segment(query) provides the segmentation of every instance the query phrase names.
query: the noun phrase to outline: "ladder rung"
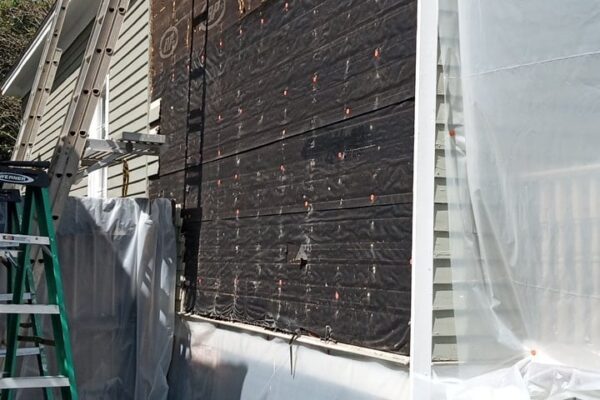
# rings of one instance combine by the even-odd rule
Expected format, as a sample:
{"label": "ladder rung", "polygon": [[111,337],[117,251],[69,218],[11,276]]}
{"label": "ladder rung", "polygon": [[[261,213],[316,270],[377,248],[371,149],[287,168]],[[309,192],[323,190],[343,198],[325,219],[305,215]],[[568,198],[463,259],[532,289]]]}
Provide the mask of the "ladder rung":
{"label": "ladder rung", "polygon": [[21,251],[19,250],[1,250],[0,248],[0,257],[7,258],[17,258]]}
{"label": "ladder rung", "polygon": [[[17,356],[29,356],[36,355],[40,354],[41,351],[39,347],[24,347],[17,349]],[[0,349],[0,358],[2,358],[6,357],[6,354],[7,350],[5,349]]]}
{"label": "ladder rung", "polygon": [[54,340],[44,338],[35,336],[18,336],[18,341],[23,342],[27,342],[39,344],[47,346],[56,346],[56,344]]}
{"label": "ladder rung", "polygon": [[[5,294],[0,294],[0,302],[12,301],[13,299],[13,294],[9,293]],[[31,293],[24,293],[23,296],[23,300],[30,300],[31,298]]]}
{"label": "ladder rung", "polygon": [[0,234],[0,247],[5,247],[10,246],[16,244],[26,244],[47,245],[51,244],[48,237],[26,235],[8,234]]}
{"label": "ladder rung", "polygon": [[48,376],[44,377],[40,376],[41,377],[26,377],[4,378],[0,378],[0,389],[30,389],[35,388],[58,387],[66,387],[70,386],[69,379],[63,376]]}
{"label": "ladder rung", "polygon": [[50,305],[28,304],[0,304],[0,314],[59,314],[59,307],[56,305]]}

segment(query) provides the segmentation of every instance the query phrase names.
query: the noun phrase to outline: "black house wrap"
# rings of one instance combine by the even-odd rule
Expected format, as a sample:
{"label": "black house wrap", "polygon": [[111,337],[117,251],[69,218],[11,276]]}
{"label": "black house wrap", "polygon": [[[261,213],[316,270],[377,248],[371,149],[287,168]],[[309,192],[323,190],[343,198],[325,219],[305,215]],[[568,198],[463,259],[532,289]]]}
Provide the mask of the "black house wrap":
{"label": "black house wrap", "polygon": [[192,310],[202,315],[324,337],[352,344],[407,354],[409,341],[413,131],[416,23],[416,0],[294,0],[290,1],[208,0],[161,0],[152,0],[152,99],[161,99],[160,133],[167,135],[170,148],[161,159],[160,173],[151,186],[153,194],[173,197],[185,204],[186,274],[196,292]]}

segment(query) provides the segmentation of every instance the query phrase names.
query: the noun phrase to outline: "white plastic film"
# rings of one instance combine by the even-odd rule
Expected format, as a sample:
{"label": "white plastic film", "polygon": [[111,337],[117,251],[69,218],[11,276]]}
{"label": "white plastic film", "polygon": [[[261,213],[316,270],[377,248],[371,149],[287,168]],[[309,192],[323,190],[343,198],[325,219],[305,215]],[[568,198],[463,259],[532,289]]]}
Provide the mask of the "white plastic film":
{"label": "white plastic film", "polygon": [[[60,258],[79,396],[81,400],[112,399],[165,400],[168,394],[167,375],[172,353],[176,267],[176,236],[173,224],[171,202],[163,199],[152,201],[145,199],[112,199],[70,198],[57,233]],[[24,374],[34,376],[40,374],[34,359],[29,359],[24,367]],[[42,398],[41,389],[21,392],[24,399]],[[47,347],[49,362],[54,359],[51,347]],[[38,288],[38,294],[42,295],[44,288]],[[51,330],[46,326],[47,333],[51,338]]]}
{"label": "white plastic film", "polygon": [[597,205],[600,193],[600,93],[598,89],[600,74],[600,43],[594,34],[600,31],[600,2],[589,0],[567,2],[556,0],[507,1],[440,0],[440,51],[443,67],[445,138],[451,259],[460,387],[449,393],[448,398],[508,398],[507,391],[501,396],[499,390],[516,390],[524,398],[598,398],[600,392],[600,348],[600,264],[600,210]]}
{"label": "white plastic film", "polygon": [[277,338],[265,338],[253,333],[217,327],[210,323],[178,319],[172,365],[169,374],[170,391],[168,399],[211,400],[325,400],[341,399],[364,400],[393,400],[408,399],[409,383],[407,368],[358,356],[354,357],[329,354],[325,351]]}

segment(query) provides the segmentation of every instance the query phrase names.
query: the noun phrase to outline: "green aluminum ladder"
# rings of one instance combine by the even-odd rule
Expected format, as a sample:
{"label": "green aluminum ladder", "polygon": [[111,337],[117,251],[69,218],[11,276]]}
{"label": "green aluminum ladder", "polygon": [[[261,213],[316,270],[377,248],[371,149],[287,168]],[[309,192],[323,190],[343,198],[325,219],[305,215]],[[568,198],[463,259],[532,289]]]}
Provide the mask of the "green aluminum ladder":
{"label": "green aluminum ladder", "polygon": [[[0,305],[0,315],[7,315],[6,344],[5,357],[3,375],[0,379],[0,400],[13,399],[17,390],[30,389],[41,389],[46,399],[53,400],[55,391],[60,390],[61,398],[74,400],[78,398],[64,297],[55,231],[48,189],[49,179],[44,169],[48,167],[48,163],[26,162],[0,162],[0,183],[5,184],[25,186],[25,194],[22,208],[18,205],[19,190],[4,189],[0,190],[0,200],[6,204],[5,233],[0,233],[0,247],[4,264],[8,267],[7,280],[7,287],[12,291],[0,299],[9,302]],[[46,304],[37,304],[33,268],[38,261],[30,258],[39,251],[31,249],[41,249],[43,268],[42,275],[45,279],[47,298]],[[18,376],[18,356],[37,356],[39,376]],[[49,371],[45,346],[53,346],[58,374],[52,376]],[[43,338],[42,317],[50,317],[53,339]],[[21,334],[20,329],[31,329],[31,334]],[[29,322],[22,324],[22,316],[29,316]],[[33,346],[23,347],[22,343],[33,343]]]}

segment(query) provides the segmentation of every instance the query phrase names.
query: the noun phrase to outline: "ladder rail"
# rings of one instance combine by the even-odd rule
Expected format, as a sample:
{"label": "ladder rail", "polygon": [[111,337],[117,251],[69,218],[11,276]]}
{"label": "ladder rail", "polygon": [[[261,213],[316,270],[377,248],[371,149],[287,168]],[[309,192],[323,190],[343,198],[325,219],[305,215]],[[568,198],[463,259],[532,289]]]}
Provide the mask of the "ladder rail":
{"label": "ladder rail", "polygon": [[[9,314],[7,320],[7,346],[3,377],[15,377],[17,370],[17,364],[16,360],[18,345],[17,341],[20,318],[20,314]],[[13,285],[13,304],[22,304],[26,286],[26,271],[30,267],[30,254],[31,246],[26,245],[23,250],[19,255],[19,266],[21,267],[16,269],[16,274]],[[23,214],[20,227],[22,235],[30,231],[33,220],[33,197],[31,188],[27,188],[27,194],[25,198],[25,203],[23,207]],[[1,400],[12,398],[12,394],[7,389],[3,389],[0,393]]]}
{"label": "ladder rail", "polygon": [[51,324],[53,329],[56,346],[56,354],[59,372],[70,380],[71,386],[61,388],[63,399],[76,400],[78,397],[76,387],[75,373],[73,363],[73,358],[70,340],[70,333],[64,297],[64,292],[62,276],[59,260],[55,229],[51,214],[52,208],[47,188],[42,189],[33,191],[37,213],[37,223],[40,233],[50,238],[50,252],[44,252],[44,269],[49,303],[58,307],[59,313],[51,315]]}
{"label": "ladder rail", "polygon": [[[18,347],[16,350],[16,357],[35,356],[41,377],[50,377],[46,352],[45,347],[43,342],[34,342],[34,347]],[[2,196],[8,201],[7,208],[7,218],[10,222],[8,228],[8,234],[2,234],[2,236],[6,235],[11,236],[11,240],[15,236],[26,238],[31,237],[22,235],[20,215],[22,210],[19,204],[19,199],[8,196]],[[12,271],[20,268],[19,261],[15,258],[19,258],[20,251],[13,252],[5,250],[2,256],[4,258],[3,262],[7,268],[7,285],[8,292],[5,294],[0,294],[0,302],[14,302],[15,293],[9,293],[13,290],[14,284],[12,277]],[[21,298],[26,301],[28,306],[36,305],[35,286],[35,281],[32,268],[27,268],[25,272],[25,292]],[[42,329],[42,322],[39,314],[29,314],[30,322],[21,326],[31,329],[34,338],[41,338],[43,334]],[[43,396],[45,400],[54,400],[54,395],[52,387],[43,387]],[[0,349],[0,358],[5,358],[8,354],[7,349]],[[24,240],[22,244],[33,244],[35,241]],[[46,237],[48,244],[50,244],[50,240]]]}
{"label": "ladder rail", "polygon": [[71,187],[76,181],[80,163],[83,156],[91,122],[95,109],[104,86],[110,63],[130,0],[103,0],[89,41],[86,49],[80,73],[54,155],[49,172],[51,178],[50,189],[51,203],[53,207],[53,218],[56,224],[61,215]]}
{"label": "ladder rail", "polygon": [[[35,343],[34,347],[18,347],[16,350],[16,357],[35,356],[40,374],[43,378],[49,376],[48,364],[46,355],[44,345],[40,343]],[[8,250],[4,250],[2,256],[5,260],[5,264],[7,268],[7,285],[8,293],[0,295],[0,302],[12,302],[14,298],[14,293],[11,293],[14,283],[12,278],[14,269],[19,268],[19,264],[15,257],[19,257],[19,251],[15,254]],[[21,222],[19,216],[21,209],[17,202],[11,202],[10,199],[7,205],[8,219],[10,222],[8,228],[8,232],[21,234]],[[30,304],[35,304],[36,300],[34,292],[35,288],[35,283],[32,270],[29,268],[26,272],[25,292],[22,297]],[[30,314],[30,326],[34,337],[41,337],[42,333],[42,322],[39,315]],[[43,387],[43,394],[44,400],[54,400],[54,394],[51,387]],[[7,348],[0,350],[0,358],[5,358],[7,354]]]}
{"label": "ladder rail", "polygon": [[[46,399],[53,399],[52,387],[60,388],[63,399],[75,400],[78,398],[68,322],[66,311],[55,229],[51,214],[51,205],[47,187],[27,186],[21,221],[14,224],[20,234],[8,234],[12,238],[30,238],[31,229],[37,228],[42,236],[48,240],[48,246],[43,253],[44,273],[47,291],[47,304],[38,304],[35,300],[31,253],[32,247],[38,245],[28,240],[22,241],[17,263],[13,265],[16,274],[12,288],[12,304],[0,304],[0,314],[8,314],[7,336],[3,378],[0,379],[0,396],[1,400],[14,399],[15,390],[30,388],[42,388]],[[41,377],[16,377],[18,365],[17,359],[18,355],[37,355]],[[54,346],[59,376],[49,376],[46,357],[44,353],[44,345]],[[43,338],[40,318],[45,314],[50,318],[53,334],[53,340]],[[21,315],[30,315],[33,335],[19,335]],[[18,343],[29,342],[35,343],[35,348],[18,346]]]}
{"label": "ladder rail", "polygon": [[37,136],[47,102],[51,91],[62,52],[58,47],[58,42],[63,28],[67,10],[70,0],[57,0],[55,4],[54,14],[51,20],[50,30],[43,47],[37,71],[33,83],[30,95],[27,102],[21,126],[11,158],[14,161],[22,161],[28,159]]}

